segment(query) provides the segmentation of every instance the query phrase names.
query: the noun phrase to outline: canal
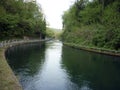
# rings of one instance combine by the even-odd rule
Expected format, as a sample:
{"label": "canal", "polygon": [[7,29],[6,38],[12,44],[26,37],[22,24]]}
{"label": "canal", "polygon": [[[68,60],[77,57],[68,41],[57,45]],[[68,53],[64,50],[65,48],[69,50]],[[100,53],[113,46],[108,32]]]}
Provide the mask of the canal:
{"label": "canal", "polygon": [[74,49],[63,45],[61,41],[55,40],[57,41],[49,41],[42,43],[33,43],[20,45],[9,48],[6,53],[6,57],[8,61],[9,64],[13,70],[20,82],[24,90],[120,90],[120,57],[106,55],[89,52],[87,51]]}

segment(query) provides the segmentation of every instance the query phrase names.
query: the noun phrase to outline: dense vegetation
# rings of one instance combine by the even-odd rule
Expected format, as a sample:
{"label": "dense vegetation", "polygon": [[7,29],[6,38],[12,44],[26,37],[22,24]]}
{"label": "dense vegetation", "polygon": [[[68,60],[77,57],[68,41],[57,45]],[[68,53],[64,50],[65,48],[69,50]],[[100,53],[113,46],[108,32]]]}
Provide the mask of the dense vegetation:
{"label": "dense vegetation", "polygon": [[62,31],[61,29],[58,29],[47,27],[46,32],[46,37],[51,38],[57,39],[61,39]]}
{"label": "dense vegetation", "polygon": [[63,26],[64,32],[62,38],[63,36],[63,41],[71,43],[74,43],[79,45],[90,46],[96,47],[103,48],[111,49],[120,50],[120,1],[118,0],[91,0],[93,1],[85,0],[77,0],[70,8],[68,11],[64,12],[63,19]]}
{"label": "dense vegetation", "polygon": [[28,0],[0,0],[0,39],[16,38],[20,38],[24,36],[33,37],[39,36],[39,37],[43,38],[45,37],[46,23],[43,13],[42,14],[42,10],[40,6],[41,5],[37,5],[36,2],[25,2]]}

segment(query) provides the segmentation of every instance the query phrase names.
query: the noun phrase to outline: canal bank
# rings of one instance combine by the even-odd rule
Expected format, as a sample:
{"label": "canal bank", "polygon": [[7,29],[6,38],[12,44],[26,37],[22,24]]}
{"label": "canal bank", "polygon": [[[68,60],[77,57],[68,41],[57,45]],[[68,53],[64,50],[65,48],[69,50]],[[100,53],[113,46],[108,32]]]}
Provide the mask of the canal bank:
{"label": "canal bank", "polygon": [[6,55],[7,60],[12,69],[19,78],[20,83],[22,86],[24,90],[120,90],[120,57],[113,56],[101,54],[90,52],[84,50],[80,50],[65,46],[61,41],[56,41],[52,40],[54,41],[50,41],[43,43],[39,43],[27,44],[15,46],[7,50]]}
{"label": "canal bank", "polygon": [[11,47],[22,44],[33,43],[34,42],[38,42],[47,41],[45,40],[18,40],[20,41],[12,40],[14,41],[9,42],[11,41],[5,41],[4,43],[2,42],[0,49],[0,90],[22,90],[22,87],[19,82],[12,70],[8,63],[7,62],[5,55],[6,50]]}
{"label": "canal bank", "polygon": [[0,48],[0,90],[22,90],[22,88],[20,84],[19,83],[19,82],[14,74],[12,70],[8,64],[5,58],[5,52],[7,48]]}
{"label": "canal bank", "polygon": [[63,44],[70,47],[74,48],[88,51],[97,53],[109,55],[116,56],[120,56],[120,51],[112,50],[102,48],[92,47],[83,46],[76,44],[72,43],[68,43],[64,42]]}

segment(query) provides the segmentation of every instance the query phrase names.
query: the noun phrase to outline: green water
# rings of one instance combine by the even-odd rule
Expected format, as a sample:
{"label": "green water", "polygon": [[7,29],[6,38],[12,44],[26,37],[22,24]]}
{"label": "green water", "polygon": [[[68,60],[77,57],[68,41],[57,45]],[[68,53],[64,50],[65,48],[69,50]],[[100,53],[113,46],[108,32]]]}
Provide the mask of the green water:
{"label": "green water", "polygon": [[34,43],[21,45],[10,48],[6,53],[6,56],[10,65],[15,73],[19,79],[19,80],[22,85],[24,90],[120,90],[120,57],[110,56],[108,55],[98,54],[86,51],[74,49],[69,47],[63,46],[62,42],[58,41],[48,41],[50,42],[40,43]]}

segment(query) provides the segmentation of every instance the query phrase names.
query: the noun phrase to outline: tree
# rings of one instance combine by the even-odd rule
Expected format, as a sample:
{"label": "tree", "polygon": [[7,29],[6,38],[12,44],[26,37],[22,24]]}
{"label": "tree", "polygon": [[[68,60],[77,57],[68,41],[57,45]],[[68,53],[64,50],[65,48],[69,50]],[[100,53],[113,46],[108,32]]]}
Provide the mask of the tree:
{"label": "tree", "polygon": [[24,2],[24,0],[1,0],[0,5],[0,13],[1,11],[0,16],[0,38],[10,37],[12,38],[13,37],[23,37],[25,35],[30,36],[34,36],[37,30],[38,31],[39,31],[43,37],[44,35],[45,37],[46,22],[44,18],[44,15],[43,15],[41,7],[34,2]]}
{"label": "tree", "polygon": [[88,2],[90,1],[84,0],[77,0],[64,14],[62,18],[63,18],[63,27],[64,31],[62,37],[64,41],[72,43],[76,43],[82,45],[87,45],[85,46],[91,45],[99,47],[113,49],[120,50],[120,2],[117,0],[95,0]]}

